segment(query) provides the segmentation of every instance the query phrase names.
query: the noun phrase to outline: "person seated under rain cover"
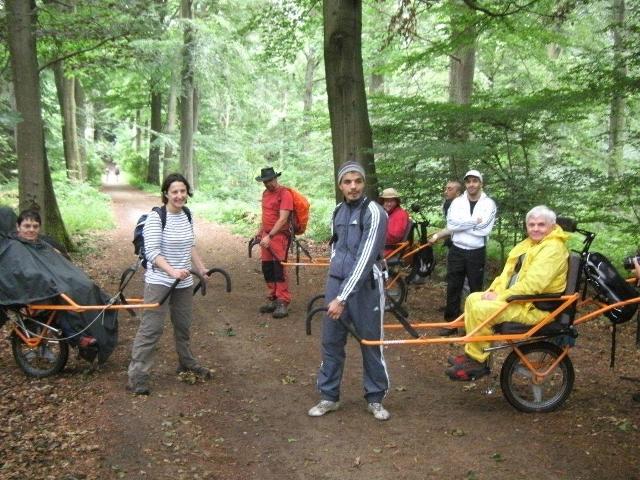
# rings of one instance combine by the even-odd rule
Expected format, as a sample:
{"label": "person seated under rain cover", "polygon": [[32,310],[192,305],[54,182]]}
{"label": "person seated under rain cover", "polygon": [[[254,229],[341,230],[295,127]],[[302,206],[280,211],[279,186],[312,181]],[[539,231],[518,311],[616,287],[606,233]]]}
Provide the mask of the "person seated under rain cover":
{"label": "person seated under rain cover", "polygon": [[[517,295],[561,294],[566,289],[569,253],[566,244],[569,237],[556,222],[556,214],[543,204],[530,210],[526,216],[527,238],[515,245],[509,254],[502,273],[494,280],[488,290],[470,294],[465,302],[464,319],[466,332],[471,332],[506,305],[509,297]],[[465,353],[448,359],[450,366],[445,372],[451,380],[474,380],[489,373],[488,361],[489,353],[484,350],[491,342],[477,341],[465,344]],[[533,325],[541,321],[549,313],[539,309],[531,302],[510,304],[488,324],[476,332],[477,336],[491,335],[493,325],[505,322],[515,322]]]}
{"label": "person seated under rain cover", "polygon": [[[38,219],[40,215],[24,212],[17,219],[22,219],[25,227],[21,233],[8,227],[16,217],[11,209],[4,207],[0,209],[0,272],[0,307],[17,308],[30,304],[65,304],[58,296],[63,293],[80,305],[106,305],[110,298],[80,269],[74,265],[38,235],[39,222],[25,221],[26,217]],[[102,363],[107,360],[117,343],[117,311],[94,311],[81,312],[61,311],[57,313],[56,320],[65,337],[70,336],[69,343],[82,347],[80,351],[97,346],[98,362]],[[82,356],[91,361],[96,353]],[[17,221],[13,225],[20,228],[21,222]],[[32,223],[38,223],[37,230]]]}

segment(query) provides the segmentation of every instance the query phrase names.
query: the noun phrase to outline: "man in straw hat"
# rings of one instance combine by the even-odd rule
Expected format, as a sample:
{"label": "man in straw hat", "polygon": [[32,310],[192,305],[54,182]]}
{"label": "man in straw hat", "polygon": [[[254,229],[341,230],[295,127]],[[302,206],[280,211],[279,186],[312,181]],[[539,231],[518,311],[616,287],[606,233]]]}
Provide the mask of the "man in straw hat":
{"label": "man in straw hat", "polygon": [[281,262],[286,261],[288,249],[291,239],[291,234],[289,226],[289,218],[293,208],[293,198],[289,189],[282,187],[277,180],[281,173],[276,171],[271,167],[261,168],[261,175],[256,177],[256,181],[263,182],[265,189],[262,196],[262,222],[256,237],[260,239],[262,269],[268,292],[267,303],[259,308],[260,313],[271,313],[274,318],[285,318],[288,314],[288,306],[291,301],[291,295],[289,291],[286,272]]}

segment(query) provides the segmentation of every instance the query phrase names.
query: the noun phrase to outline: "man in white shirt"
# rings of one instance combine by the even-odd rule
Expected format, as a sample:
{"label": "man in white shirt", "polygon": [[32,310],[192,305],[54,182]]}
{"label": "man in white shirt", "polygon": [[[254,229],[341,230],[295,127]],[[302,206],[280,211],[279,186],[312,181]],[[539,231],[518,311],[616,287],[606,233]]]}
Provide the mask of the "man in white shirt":
{"label": "man in white shirt", "polygon": [[[495,221],[497,208],[494,201],[483,192],[483,176],[478,170],[469,170],[464,177],[464,182],[466,190],[463,194],[452,201],[447,214],[447,229],[451,234],[452,244],[447,255],[447,296],[444,317],[445,321],[455,320],[461,313],[461,297],[465,279],[469,282],[470,292],[482,291],[483,287],[487,240]],[[457,333],[457,329],[442,329],[440,335],[452,335]]]}

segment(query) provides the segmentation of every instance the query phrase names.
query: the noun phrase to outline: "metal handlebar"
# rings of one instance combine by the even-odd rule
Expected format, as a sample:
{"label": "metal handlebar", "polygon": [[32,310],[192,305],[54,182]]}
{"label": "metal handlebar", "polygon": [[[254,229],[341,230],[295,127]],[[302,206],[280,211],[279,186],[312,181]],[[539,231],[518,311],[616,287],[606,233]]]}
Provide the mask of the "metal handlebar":
{"label": "metal handlebar", "polygon": [[[311,335],[311,321],[313,317],[316,314],[323,311],[326,312],[328,308],[324,307],[319,307],[312,310],[307,314],[306,321],[306,331],[307,335]],[[362,339],[358,334],[355,329],[355,328],[351,322],[348,322],[340,316],[338,320],[358,342],[361,343]]]}
{"label": "metal handlebar", "polygon": [[[225,279],[225,285],[227,293],[231,292],[232,288],[230,275],[227,272],[220,268],[212,268],[207,272],[207,276],[209,276],[213,273],[220,273]],[[202,294],[204,296],[206,292],[206,284],[200,276],[200,281],[194,288],[193,294],[194,296],[201,287],[203,291]]]}
{"label": "metal handlebar", "polygon": [[[176,288],[179,283],[183,279],[175,279],[174,283],[158,303],[161,305],[166,301]],[[198,278],[203,286],[202,288],[203,290],[202,294],[205,295],[206,293],[206,285],[202,276],[197,272],[192,269],[191,268],[190,273]]]}

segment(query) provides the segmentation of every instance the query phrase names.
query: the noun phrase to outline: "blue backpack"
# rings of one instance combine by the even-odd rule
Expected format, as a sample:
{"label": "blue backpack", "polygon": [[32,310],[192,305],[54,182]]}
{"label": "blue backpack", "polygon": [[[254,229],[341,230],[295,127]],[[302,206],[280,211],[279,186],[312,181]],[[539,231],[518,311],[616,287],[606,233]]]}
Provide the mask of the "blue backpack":
{"label": "blue backpack", "polygon": [[[143,230],[149,214],[143,214],[138,220],[135,227],[133,239],[134,253],[140,258],[142,267],[146,269],[148,264],[145,254],[145,250]],[[164,230],[166,223],[167,214],[166,205],[161,207],[153,207],[152,211],[158,213],[161,221],[162,230]],[[192,216],[190,210],[185,206],[183,210],[187,217],[190,223],[192,223]]]}

